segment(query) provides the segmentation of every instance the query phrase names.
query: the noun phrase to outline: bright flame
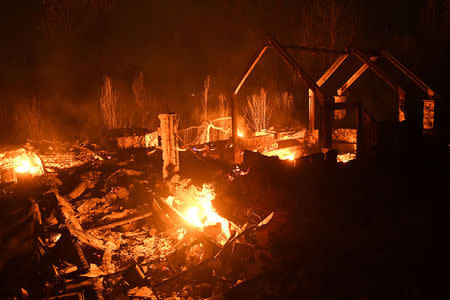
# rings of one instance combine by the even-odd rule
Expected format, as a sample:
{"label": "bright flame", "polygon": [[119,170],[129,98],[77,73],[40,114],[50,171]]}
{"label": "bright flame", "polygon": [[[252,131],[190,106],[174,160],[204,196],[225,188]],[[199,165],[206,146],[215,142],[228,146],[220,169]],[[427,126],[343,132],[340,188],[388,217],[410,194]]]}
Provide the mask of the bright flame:
{"label": "bright flame", "polygon": [[292,148],[279,149],[267,151],[263,153],[264,155],[269,156],[276,156],[281,160],[286,160],[293,161],[297,158],[301,156],[301,151],[296,148],[294,148],[290,147]]}
{"label": "bright flame", "polygon": [[240,137],[244,137],[243,131],[242,133],[239,129],[237,134],[239,138]]}
{"label": "bright flame", "polygon": [[257,136],[263,136],[271,134],[271,132],[266,129],[263,129],[263,130],[255,132],[254,135]]}
{"label": "bright flame", "polygon": [[289,155],[284,159],[289,160],[293,161],[295,158],[295,153]]}
{"label": "bright flame", "polygon": [[16,172],[21,173],[31,173],[31,165],[29,161],[30,160],[21,160],[16,162],[16,166],[15,168]]}
{"label": "bright flame", "polygon": [[348,153],[340,154],[337,155],[337,162],[342,163],[347,163],[352,160],[356,159],[356,154],[351,152]]}
{"label": "bright flame", "polygon": [[39,158],[36,154],[27,152],[23,152],[25,153],[21,153],[21,155],[17,156],[13,159],[14,168],[17,173],[28,173],[34,175],[41,175],[44,173],[42,164]]}
{"label": "bright flame", "polygon": [[230,227],[230,222],[218,215],[213,206],[212,201],[215,197],[215,193],[212,185],[204,184],[199,190],[194,186],[178,188],[174,196],[170,196],[164,201],[177,211],[183,219],[193,226],[201,228],[213,225],[220,223],[221,228],[224,238],[219,239],[222,244],[231,236],[229,225]]}

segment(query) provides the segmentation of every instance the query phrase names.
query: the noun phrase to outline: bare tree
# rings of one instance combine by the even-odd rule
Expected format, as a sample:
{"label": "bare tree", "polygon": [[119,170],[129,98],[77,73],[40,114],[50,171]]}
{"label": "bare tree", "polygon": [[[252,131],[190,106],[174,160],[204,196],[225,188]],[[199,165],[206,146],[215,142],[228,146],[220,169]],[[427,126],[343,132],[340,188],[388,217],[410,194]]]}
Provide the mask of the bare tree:
{"label": "bare tree", "polygon": [[[450,38],[450,0],[426,0],[421,10],[421,27],[424,31],[422,34],[426,36],[426,43],[429,44],[430,42],[435,44],[440,45],[444,44],[448,42]],[[446,51],[445,47],[434,47],[432,51],[438,51],[440,50],[444,52]],[[427,45],[432,47],[432,45]]]}
{"label": "bare tree", "polygon": [[286,91],[283,92],[275,95],[275,101],[276,105],[280,112],[284,113],[288,113],[292,111],[293,107],[293,103],[294,99],[292,94]]}
{"label": "bare tree", "polygon": [[[299,39],[300,43],[306,46],[313,47],[323,47],[332,49],[345,48],[351,43],[358,31],[357,28],[358,20],[355,14],[351,14],[350,10],[354,4],[352,0],[344,0],[340,1],[334,0],[311,0],[304,7],[300,14]],[[327,63],[329,59],[325,59]]]}
{"label": "bare tree", "polygon": [[247,101],[247,106],[245,109],[245,115],[246,119],[250,126],[255,132],[259,132],[269,127],[269,123],[272,114],[272,110],[269,105],[267,98],[267,92],[263,89],[261,89],[259,94],[254,94],[249,97]]}
{"label": "bare tree", "polygon": [[37,97],[34,96],[30,99],[31,100],[17,106],[15,111],[14,118],[17,124],[19,129],[26,137],[34,139],[38,138],[42,138],[44,136],[45,128],[44,119],[42,115],[41,104]]}
{"label": "bare tree", "polygon": [[119,120],[118,94],[118,91],[113,90],[111,82],[111,78],[109,76],[105,75],[103,84],[101,92],[100,103],[103,121],[105,125],[108,129],[118,128],[121,122]]}
{"label": "bare tree", "polygon": [[147,118],[147,114],[148,112],[145,106],[145,98],[144,79],[143,72],[140,72],[136,78],[135,79],[132,85],[132,89],[136,105],[134,114],[137,127],[145,127],[146,120]]}
{"label": "bare tree", "polygon": [[42,0],[41,3],[43,9],[43,13],[37,27],[43,31],[54,37],[59,33],[66,34],[71,33],[82,28],[87,29],[90,23],[98,19],[101,14],[111,7],[114,0]]}
{"label": "bare tree", "polygon": [[157,122],[157,115],[160,110],[156,101],[149,101],[148,97],[145,90],[144,83],[144,77],[143,72],[140,72],[133,82],[132,87],[133,94],[136,105],[132,106],[134,108],[133,117],[132,123],[134,127],[145,128],[154,128]]}
{"label": "bare tree", "polygon": [[207,121],[208,117],[207,115],[208,111],[208,96],[211,83],[211,77],[209,74],[205,79],[203,83],[202,100],[201,104],[202,112],[202,120],[203,122]]}
{"label": "bare tree", "polygon": [[220,94],[218,98],[219,102],[219,116],[220,120],[218,123],[219,127],[224,130],[219,131],[219,139],[224,139],[228,137],[228,131],[231,131],[230,120],[224,118],[227,118],[231,116],[231,106],[228,100],[225,96],[224,94]]}
{"label": "bare tree", "polygon": [[143,72],[139,72],[138,76],[137,76],[132,85],[132,88],[135,101],[139,108],[140,107],[144,107],[145,98],[144,79]]}
{"label": "bare tree", "polygon": [[229,117],[231,114],[231,109],[230,104],[228,100],[224,94],[220,94],[218,99],[219,101],[219,117],[222,118]]}
{"label": "bare tree", "polygon": [[[426,29],[431,29],[430,32],[432,34],[448,33],[450,26],[450,1],[446,0],[426,0],[425,6],[422,10],[422,14],[421,18],[422,20],[422,24],[428,28]],[[443,38],[448,38],[448,36],[443,36]]]}

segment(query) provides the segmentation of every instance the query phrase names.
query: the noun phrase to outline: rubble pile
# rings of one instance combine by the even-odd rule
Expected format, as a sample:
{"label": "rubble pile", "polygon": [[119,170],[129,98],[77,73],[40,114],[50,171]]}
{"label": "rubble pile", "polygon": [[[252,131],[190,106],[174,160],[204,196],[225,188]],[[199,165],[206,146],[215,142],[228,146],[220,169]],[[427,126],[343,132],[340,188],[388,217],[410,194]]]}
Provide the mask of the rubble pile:
{"label": "rubble pile", "polygon": [[[42,160],[46,174],[34,178],[32,182],[23,183],[11,188],[10,197],[4,201],[13,200],[15,194],[28,195],[29,200],[36,204],[39,225],[36,230],[37,264],[33,270],[39,282],[38,289],[23,285],[23,292],[31,289],[34,297],[46,299],[122,299],[126,298],[145,299],[205,299],[222,296],[261,273],[268,261],[263,262],[255,258],[259,252],[254,233],[263,229],[273,215],[243,224],[237,225],[217,215],[211,203],[215,196],[212,182],[196,188],[189,180],[176,176],[169,182],[161,180],[161,152],[147,149],[145,155],[130,154],[124,158],[111,150],[105,150],[93,143],[83,142],[76,145],[36,143],[27,146],[36,152]],[[210,190],[207,198],[202,191],[206,186]]]}

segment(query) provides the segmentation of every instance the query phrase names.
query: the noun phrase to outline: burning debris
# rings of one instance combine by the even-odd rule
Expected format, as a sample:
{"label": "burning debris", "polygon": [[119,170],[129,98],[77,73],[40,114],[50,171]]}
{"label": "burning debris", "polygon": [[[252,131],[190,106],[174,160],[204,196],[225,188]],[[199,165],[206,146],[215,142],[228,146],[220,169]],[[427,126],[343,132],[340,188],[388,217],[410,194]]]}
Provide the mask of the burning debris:
{"label": "burning debris", "polygon": [[352,160],[356,159],[356,154],[354,153],[346,153],[342,154],[338,154],[337,157],[337,162],[340,163],[347,163]]}
{"label": "burning debris", "polygon": [[169,196],[164,201],[172,208],[186,221],[193,226],[202,229],[206,229],[210,226],[215,226],[220,223],[220,233],[217,237],[219,243],[223,245],[231,235],[230,230],[230,226],[234,226],[235,231],[240,228],[235,225],[232,225],[229,221],[218,215],[213,206],[212,202],[216,196],[212,185],[204,184],[201,188],[197,188],[194,186],[186,187],[190,184],[188,180],[185,180],[176,186],[175,196]]}
{"label": "burning debris", "polygon": [[[41,286],[32,290],[40,298],[50,299],[76,297],[81,297],[102,299],[126,295],[133,298],[158,299],[171,299],[178,297],[202,299],[217,296],[228,291],[240,282],[250,279],[245,272],[235,270],[238,259],[232,257],[241,255],[235,248],[253,248],[245,240],[250,233],[260,229],[269,222],[271,216],[262,222],[245,224],[242,228],[218,214],[213,204],[216,196],[213,183],[206,183],[196,187],[189,179],[172,178],[168,185],[160,180],[160,168],[154,169],[155,163],[160,159],[150,155],[137,164],[134,159],[118,160],[114,151],[102,150],[94,144],[89,144],[93,154],[86,161],[84,156],[79,156],[78,164],[67,167],[63,159],[81,145],[73,146],[58,154],[52,149],[63,146],[53,146],[44,151],[42,145],[33,145],[45,159],[52,162],[52,168],[46,168],[37,155],[23,149],[2,154],[2,170],[13,169],[16,173],[29,172],[35,175],[34,184],[39,189],[26,192],[34,199],[40,216],[42,229],[36,231],[39,265],[33,271],[39,274]],[[29,186],[19,186],[10,187],[13,196]],[[31,286],[22,286],[26,291]]]}
{"label": "burning debris", "polygon": [[[2,84],[2,139],[17,144],[27,138],[42,139],[11,148],[0,148],[0,260],[0,299],[154,299],[189,300],[333,298],[401,298],[406,295],[420,295],[422,290],[437,290],[438,282],[448,282],[448,277],[432,278],[433,265],[442,266],[448,251],[439,244],[444,233],[448,210],[438,196],[439,187],[449,185],[446,164],[449,147],[446,132],[446,77],[424,57],[446,58],[450,33],[448,1],[427,0],[413,5],[382,3],[375,5],[352,5],[351,1],[249,1],[202,5],[143,1],[41,0],[28,7],[17,1],[7,1],[5,39],[1,57],[6,58]],[[385,49],[359,49],[350,45],[376,45],[378,40],[402,52],[402,56],[444,88],[441,96]],[[245,54],[263,31],[283,32],[288,44],[268,35],[237,78],[236,65],[244,63],[237,47]],[[53,138],[86,135],[103,135],[97,139],[62,143]],[[376,27],[379,19],[384,30],[368,30]],[[201,75],[205,77],[201,92],[198,84]],[[97,80],[103,72],[103,81],[99,91]],[[402,8],[401,13],[392,13],[389,8]],[[264,58],[272,52],[277,58]],[[439,144],[445,140],[445,151]],[[181,123],[176,112],[184,117]]]}
{"label": "burning debris", "polygon": [[267,151],[263,153],[264,155],[269,156],[276,156],[281,160],[288,160],[292,161],[301,156],[301,151],[295,148],[283,148],[285,149],[273,150]]}
{"label": "burning debris", "polygon": [[18,177],[29,175],[30,176],[38,176],[44,174],[44,171],[41,159],[33,152],[24,148],[20,148],[15,150],[4,151],[0,152],[0,183],[17,182]]}
{"label": "burning debris", "polygon": [[[176,114],[160,114],[161,127],[157,132],[112,138],[101,146],[86,140],[73,145],[45,142],[29,142],[26,148],[1,153],[2,182],[18,182],[16,186],[9,186],[4,194],[11,198],[21,194],[31,203],[39,225],[35,231],[38,264],[33,271],[40,275],[40,287],[32,289],[40,298],[53,299],[75,296],[100,299],[118,297],[122,295],[134,298],[171,299],[178,297],[203,299],[221,296],[241,288],[268,270],[273,258],[269,246],[269,234],[263,230],[275,213],[265,210],[256,213],[247,211],[239,216],[234,212],[226,216],[217,211],[214,203],[226,201],[217,196],[214,180],[206,179],[200,182],[180,176],[180,150],[178,140],[189,135],[190,129],[178,131],[178,120]],[[223,182],[240,182],[240,178],[252,173],[252,168],[266,167],[275,170],[284,165],[293,170],[300,170],[299,166],[310,166],[314,163],[325,167],[336,160],[336,151],[319,152],[318,130],[301,130],[279,131],[261,129],[252,136],[240,137],[238,146],[244,154],[244,164],[240,165],[225,163],[224,157],[233,147],[229,140],[209,141],[212,121],[201,132],[209,143],[182,146],[196,159],[218,170]],[[335,131],[334,142],[355,147],[356,135],[354,130],[339,129]],[[338,155],[337,161],[345,163],[355,158],[353,152]],[[30,184],[20,184],[20,174],[28,174]],[[221,151],[220,155],[214,155],[214,151]]]}

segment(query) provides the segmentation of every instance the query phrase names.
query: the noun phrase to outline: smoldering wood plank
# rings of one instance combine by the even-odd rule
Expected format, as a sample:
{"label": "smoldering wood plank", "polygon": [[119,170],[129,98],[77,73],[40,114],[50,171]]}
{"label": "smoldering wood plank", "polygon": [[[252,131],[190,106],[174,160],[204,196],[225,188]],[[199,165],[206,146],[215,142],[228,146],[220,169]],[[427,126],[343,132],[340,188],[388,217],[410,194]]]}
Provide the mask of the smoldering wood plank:
{"label": "smoldering wood plank", "polygon": [[141,220],[148,217],[152,216],[152,212],[148,212],[148,213],[138,216],[123,220],[100,226],[91,228],[86,230],[86,232],[89,232],[98,230],[102,230],[116,227],[122,225],[130,223]]}

